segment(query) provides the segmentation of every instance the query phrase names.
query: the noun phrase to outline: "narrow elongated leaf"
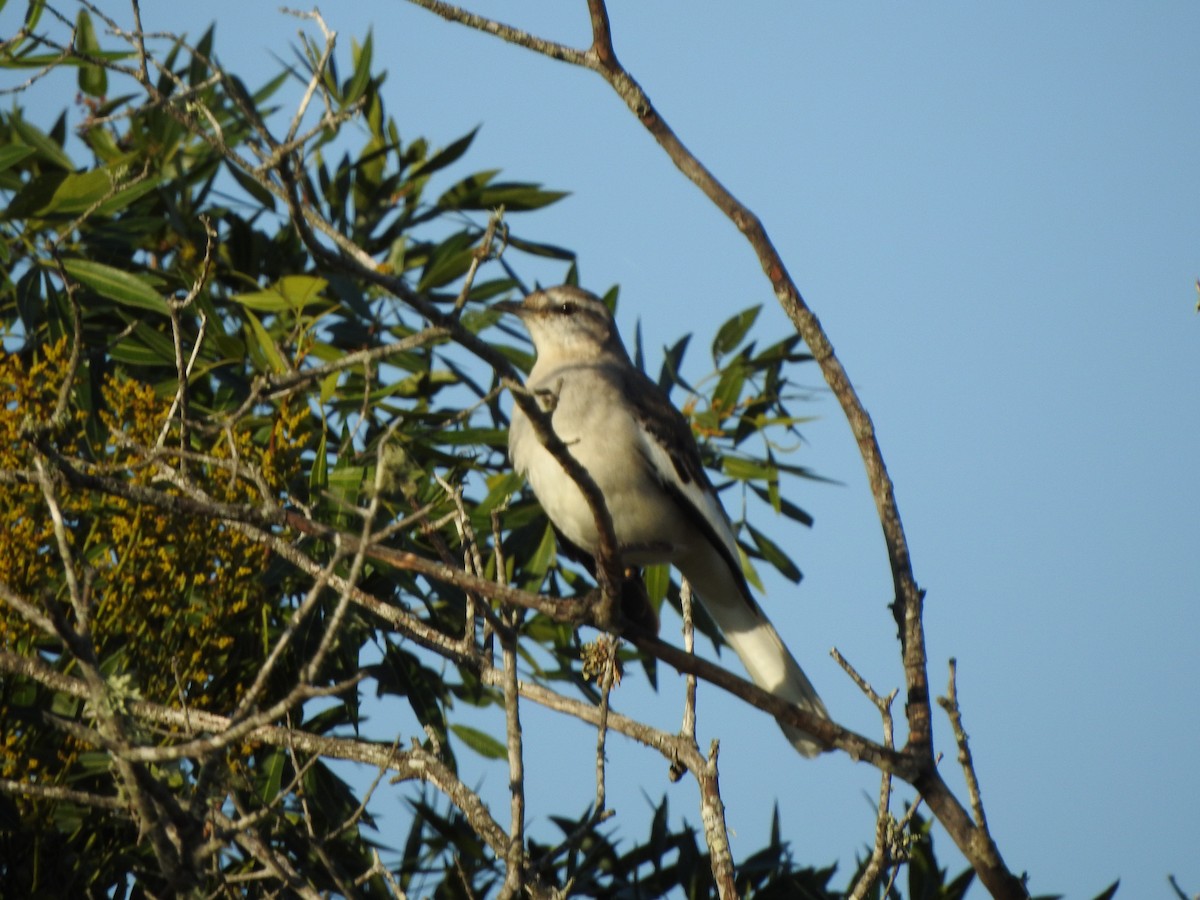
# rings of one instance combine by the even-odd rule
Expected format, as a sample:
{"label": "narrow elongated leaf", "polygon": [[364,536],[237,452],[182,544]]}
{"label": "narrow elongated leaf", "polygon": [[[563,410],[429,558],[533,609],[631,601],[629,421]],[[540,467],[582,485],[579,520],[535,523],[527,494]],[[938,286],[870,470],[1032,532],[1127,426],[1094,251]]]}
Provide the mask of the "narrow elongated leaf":
{"label": "narrow elongated leaf", "polygon": [[336,390],[341,373],[335,371],[324,377],[320,383],[320,401],[322,406],[328,404],[333,397]]}
{"label": "narrow elongated leaf", "polygon": [[411,176],[427,175],[446,167],[455,162],[467,151],[479,131],[477,127],[464,136],[459,138],[424,161],[415,166]]}
{"label": "narrow elongated leaf", "polygon": [[242,294],[233,295],[231,299],[249,308],[260,312],[277,313],[289,310],[301,310],[310,304],[324,299],[321,293],[329,284],[326,280],[318,277],[302,275],[285,276],[265,290]]}
{"label": "narrow elongated leaf", "polygon": [[355,60],[355,69],[353,74],[348,80],[343,91],[341,99],[343,106],[348,106],[356,102],[362,95],[370,81],[373,52],[373,33],[369,30],[362,46],[353,48]]}
{"label": "narrow elongated leaf", "polygon": [[458,232],[431,250],[429,260],[418,284],[418,290],[422,291],[445,285],[465,273],[469,267],[474,253],[474,236],[467,232]]}
{"label": "narrow elongated leaf", "polygon": [[113,190],[111,174],[107,168],[101,168],[79,173],[71,173],[62,181],[44,206],[35,212],[35,215],[49,215],[53,214],[72,215],[84,212],[97,203]]}
{"label": "narrow elongated leaf", "polygon": [[316,494],[323,490],[328,482],[326,431],[322,429],[320,440],[316,450],[309,480],[310,489]]}
{"label": "narrow elongated leaf", "polygon": [[737,360],[722,373],[712,399],[712,407],[721,420],[734,413],[738,405],[746,378],[744,367]]}
{"label": "narrow elongated leaf", "polygon": [[45,5],[44,0],[32,0],[27,7],[24,24],[24,30],[31,33],[35,30]]}
{"label": "narrow elongated leaf", "polygon": [[372,484],[374,479],[374,468],[344,464],[339,461],[328,474],[328,488],[330,492],[338,501],[347,506],[355,506],[367,484]]}
{"label": "narrow elongated leaf", "polygon": [[322,299],[322,293],[328,286],[328,281],[319,277],[304,275],[290,275],[284,277],[277,282],[276,289],[293,309],[302,309],[310,304]]}
{"label": "narrow elongated leaf", "polygon": [[134,338],[128,337],[110,347],[110,355],[115,360],[137,366],[148,366],[161,365],[163,361],[158,353]]}
{"label": "narrow elongated leaf", "polygon": [[761,310],[761,306],[754,306],[743,311],[732,317],[722,325],[713,341],[712,350],[712,355],[715,362],[740,344],[756,320]]}
{"label": "narrow elongated leaf", "polygon": [[287,752],[281,749],[276,749],[269,752],[262,764],[257,792],[260,800],[264,803],[270,803],[274,801],[279,792],[282,782],[282,778],[287,760]]}
{"label": "narrow elongated leaf", "polygon": [[261,184],[246,174],[237,167],[227,162],[227,168],[234,179],[251,197],[268,210],[274,211],[276,207],[274,195]]}
{"label": "narrow elongated leaf", "polygon": [[571,261],[576,260],[576,254],[571,250],[554,245],[526,240],[509,234],[507,242],[510,246],[535,256]]}
{"label": "narrow elongated leaf", "polygon": [[488,492],[485,498],[476,506],[474,514],[480,516],[486,516],[514,493],[521,488],[524,482],[523,476],[511,470],[494,474],[487,479]]}
{"label": "narrow elongated leaf", "polygon": [[482,189],[498,174],[500,170],[489,170],[476,173],[461,180],[443,193],[436,203],[439,209],[479,208],[477,198]]}
{"label": "narrow elongated leaf", "polygon": [[5,170],[28,158],[36,152],[32,147],[18,144],[11,144],[0,148],[0,171]]}
{"label": "narrow elongated leaf", "polygon": [[658,381],[660,387],[665,391],[669,391],[674,384],[678,384],[691,392],[692,388],[683,380],[679,370],[692,336],[687,334],[668,349],[664,351],[663,362]]}
{"label": "narrow elongated leaf", "polygon": [[756,547],[763,558],[793,583],[798,583],[802,577],[802,573],[792,560],[778,545],[746,522],[746,526]]}
{"label": "narrow elongated leaf", "polygon": [[96,214],[100,216],[110,216],[130,205],[143,196],[153,191],[161,185],[163,179],[155,178],[145,178],[117,191],[113,196],[103,201],[96,209]]}
{"label": "narrow elongated leaf", "polygon": [[653,603],[658,604],[665,598],[670,587],[670,566],[663,564],[644,567],[643,573],[643,581],[648,597]]}
{"label": "narrow elongated leaf", "polygon": [[749,556],[744,549],[739,544],[738,551],[743,574],[750,585],[757,591],[761,593],[765,591],[762,581]]}
{"label": "narrow elongated leaf", "polygon": [[[256,106],[260,107],[284,85],[291,76],[289,71],[285,70],[257,90],[253,97]],[[205,35],[211,35],[211,26],[209,31]]]}
{"label": "narrow elongated leaf", "polygon": [[529,560],[526,566],[526,571],[538,575],[544,575],[557,557],[557,542],[552,528],[548,523],[541,540],[533,555]]}
{"label": "narrow elongated leaf", "polygon": [[253,338],[250,346],[251,352],[257,350],[262,359],[274,372],[281,374],[287,371],[287,367],[279,350],[270,335],[255,315],[247,309],[245,313],[251,329]]}
{"label": "narrow elongated leaf", "polygon": [[149,284],[148,280],[132,273],[90,260],[74,258],[63,260],[63,267],[69,276],[104,297],[124,305],[167,315],[169,311],[166,302],[156,289]]}
{"label": "narrow elongated leaf", "polygon": [[72,171],[76,166],[60,145],[44,133],[18,115],[13,115],[8,119],[10,124],[22,143],[35,149],[42,159],[67,171]]}
{"label": "narrow elongated leaf", "polygon": [[[81,91],[89,96],[102,97],[107,93],[107,76],[104,67],[92,64],[83,64],[78,72],[78,84]],[[76,20],[75,43],[76,49],[85,54],[92,56],[99,54],[100,48],[90,16],[86,9],[80,9]]]}
{"label": "narrow elongated leaf", "polygon": [[47,171],[43,171],[28,180],[18,191],[1,215],[8,220],[17,220],[34,217],[51,203],[56,192],[69,175],[58,168]]}
{"label": "narrow elongated leaf", "polygon": [[544,190],[538,184],[522,183],[491,184],[479,192],[474,202],[464,201],[459,208],[468,209],[490,210],[501,206],[510,211],[530,211],[550,205],[568,196],[570,192]]}
{"label": "narrow elongated leaf", "polygon": [[773,465],[733,456],[725,456],[722,460],[722,468],[727,475],[738,480],[748,481],[753,480],[771,481],[778,478],[778,468]]}
{"label": "narrow elongated leaf", "polygon": [[795,521],[810,527],[814,524],[813,517],[806,511],[779,494],[778,490],[772,491],[765,490],[759,486],[752,484],[751,489],[762,499],[771,504],[776,511]]}
{"label": "narrow elongated leaf", "polygon": [[211,24],[195,45],[196,51],[192,56],[188,68],[188,84],[195,88],[210,74],[207,61],[212,59],[212,51],[214,36],[214,26]]}
{"label": "narrow elongated leaf", "polygon": [[459,724],[452,724],[450,729],[465,745],[485,758],[494,759],[507,759],[507,751],[504,745],[483,731]]}

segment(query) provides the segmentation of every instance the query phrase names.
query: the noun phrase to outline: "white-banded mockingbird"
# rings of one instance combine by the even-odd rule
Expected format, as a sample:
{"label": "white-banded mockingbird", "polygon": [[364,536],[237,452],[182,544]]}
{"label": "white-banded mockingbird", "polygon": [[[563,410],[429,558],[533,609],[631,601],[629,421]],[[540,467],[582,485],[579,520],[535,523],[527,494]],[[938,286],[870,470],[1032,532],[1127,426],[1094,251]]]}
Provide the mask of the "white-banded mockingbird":
{"label": "white-banded mockingbird", "polygon": [[[623,564],[635,566],[660,563],[674,564],[690,584],[757,686],[824,718],[829,715],[810,682],[752,596],[741,569],[734,531],[706,474],[690,426],[659,387],[631,363],[606,304],[592,294],[570,285],[530,293],[522,303],[504,302],[496,306],[519,316],[531,335],[538,356],[525,386],[548,414],[555,433],[595,482],[610,512]],[[518,404],[514,409],[509,432],[510,455],[516,470],[525,476],[560,536],[590,555],[600,542],[593,512],[580,488],[543,444]],[[787,737],[803,755],[816,755],[823,747],[804,731],[781,724]]]}

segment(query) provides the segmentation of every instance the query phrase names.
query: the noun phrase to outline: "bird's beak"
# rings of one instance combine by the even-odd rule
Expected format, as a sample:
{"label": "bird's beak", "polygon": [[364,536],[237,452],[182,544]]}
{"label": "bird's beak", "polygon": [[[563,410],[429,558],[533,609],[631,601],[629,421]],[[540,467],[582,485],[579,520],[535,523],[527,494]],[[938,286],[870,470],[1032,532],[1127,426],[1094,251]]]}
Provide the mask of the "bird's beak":
{"label": "bird's beak", "polygon": [[521,317],[526,310],[522,302],[505,300],[506,301],[499,301],[493,304],[493,308],[497,309],[503,312],[512,314]]}

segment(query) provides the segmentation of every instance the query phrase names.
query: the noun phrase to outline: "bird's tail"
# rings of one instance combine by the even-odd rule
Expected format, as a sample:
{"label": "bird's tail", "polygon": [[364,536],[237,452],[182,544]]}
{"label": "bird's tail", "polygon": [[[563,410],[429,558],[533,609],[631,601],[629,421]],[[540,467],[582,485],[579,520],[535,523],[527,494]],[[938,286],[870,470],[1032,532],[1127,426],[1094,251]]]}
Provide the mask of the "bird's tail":
{"label": "bird's tail", "polygon": [[[759,609],[749,607],[743,616],[738,610],[722,609],[718,611],[709,609],[729,644],[738,656],[755,684],[772,694],[822,718],[829,718],[826,708],[810,681],[783,642],[774,627]],[[809,757],[817,756],[825,747],[806,732],[781,722],[780,726],[787,738],[800,753]]]}
{"label": "bird's tail", "polygon": [[[712,552],[681,561],[678,566],[697,592],[700,600],[742,663],[753,682],[770,693],[822,718],[829,718],[828,712],[812,684],[756,602],[748,594],[744,582],[732,574],[724,560]],[[786,737],[801,754],[811,758],[826,748],[805,731],[780,723]]]}

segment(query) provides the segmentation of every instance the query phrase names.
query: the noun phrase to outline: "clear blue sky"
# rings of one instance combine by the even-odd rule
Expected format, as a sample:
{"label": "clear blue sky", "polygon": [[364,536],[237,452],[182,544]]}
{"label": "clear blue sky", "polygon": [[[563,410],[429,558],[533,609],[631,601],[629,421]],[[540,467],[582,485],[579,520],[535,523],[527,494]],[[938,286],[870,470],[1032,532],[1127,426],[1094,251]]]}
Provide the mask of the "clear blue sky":
{"label": "clear blue sky", "polygon": [[[1119,876],[1124,898],[1170,897],[1167,873],[1200,892],[1200,713],[1200,527],[1200,327],[1194,282],[1200,274],[1200,5],[1187,2],[669,4],[623,0],[611,4],[616,50],[684,141],[761,217],[871,410],[894,482],[926,601],[932,684],[944,691],[946,658],[958,657],[960,693],[994,836],[1012,869],[1029,871],[1032,891],[1088,898]],[[689,330],[705,340],[731,312],[761,302],[769,335],[788,328],[745,242],[672,166],[600,79],[444,22],[399,0],[367,0],[323,7],[344,45],[374,27],[377,55],[391,72],[385,96],[405,135],[444,144],[480,123],[484,127],[466,164],[574,192],[564,203],[518,222],[522,234],[577,249],[586,285],[623,288],[619,321],[628,336],[639,318],[652,352]],[[862,467],[835,403],[819,395],[798,461],[843,484],[796,484],[794,499],[817,517],[812,531],[765,522],[806,570],[801,587],[770,581],[764,603],[840,721],[874,735],[878,718],[826,654],[835,644],[882,690],[901,684],[887,565]],[[768,721],[708,692],[700,701],[701,733],[721,732],[723,784],[736,855],[761,847],[775,798],[797,857],[817,865],[842,860],[842,880],[871,837],[875,771],[840,758],[799,760]],[[198,31],[215,18],[220,58],[258,84],[293,39],[297,23],[266,4],[212,0],[206,4],[144,3],[145,27]],[[592,794],[590,734],[528,712],[529,769],[552,757],[559,777],[530,796],[535,829],[554,811],[580,812]],[[616,741],[611,752],[618,826],[642,834],[647,800],[668,793],[673,813],[698,823],[693,787],[668,785],[661,760]],[[584,3],[548,2],[477,5],[537,33],[581,45],[587,40]],[[677,722],[678,685],[667,675],[663,698],[634,676],[619,692],[617,707]],[[480,766],[478,781],[494,804],[504,806],[505,771]],[[380,809],[384,843],[400,843],[405,811],[399,804]],[[959,784],[944,716],[935,721],[951,782]],[[960,867],[945,834],[938,855]]]}

